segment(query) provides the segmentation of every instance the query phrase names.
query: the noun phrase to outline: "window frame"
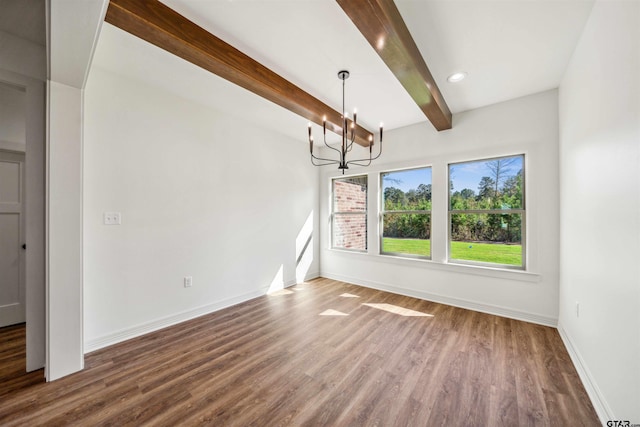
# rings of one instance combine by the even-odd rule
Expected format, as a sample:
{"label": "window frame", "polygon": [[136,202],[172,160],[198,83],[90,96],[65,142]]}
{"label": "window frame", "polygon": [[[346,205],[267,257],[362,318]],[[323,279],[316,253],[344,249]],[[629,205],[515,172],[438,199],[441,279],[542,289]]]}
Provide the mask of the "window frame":
{"label": "window frame", "polygon": [[[384,194],[383,175],[398,172],[423,169],[430,169],[432,178],[433,176],[433,169],[431,165],[428,166],[420,166],[383,171],[379,172],[379,191],[380,195],[379,200],[378,232],[379,236],[379,254],[385,256],[426,260],[432,260],[432,249],[433,217],[433,206],[431,210],[405,210],[385,211]],[[429,256],[398,252],[388,252],[383,250],[384,246],[383,242],[384,236],[384,214],[424,214],[429,215],[429,231],[430,239]],[[433,204],[433,178],[432,179],[432,202]]]}
{"label": "window frame", "polygon": [[[331,188],[330,195],[331,199],[330,204],[330,234],[331,249],[334,250],[345,251],[359,253],[368,253],[368,245],[369,241],[368,236],[369,216],[369,183],[368,174],[364,174],[345,176],[337,176],[331,178]],[[335,199],[334,194],[336,181],[345,180],[356,178],[363,178],[366,180],[365,203],[365,208],[363,211],[353,212],[336,212],[335,207]],[[346,216],[357,215],[364,215],[365,221],[365,249],[359,249],[340,247],[335,246],[335,217],[344,215]]]}
{"label": "window frame", "polygon": [[[447,181],[448,185],[447,196],[447,250],[446,259],[449,264],[467,265],[488,268],[496,268],[514,270],[527,271],[527,255],[526,244],[527,240],[526,213],[527,207],[526,184],[527,180],[526,173],[526,153],[519,153],[478,159],[453,162],[447,164]],[[494,160],[509,158],[513,157],[522,157],[522,207],[517,209],[482,209],[452,210],[451,205],[451,166],[469,163],[487,162]],[[520,214],[521,218],[521,265],[515,265],[466,260],[451,258],[452,228],[452,214]]]}

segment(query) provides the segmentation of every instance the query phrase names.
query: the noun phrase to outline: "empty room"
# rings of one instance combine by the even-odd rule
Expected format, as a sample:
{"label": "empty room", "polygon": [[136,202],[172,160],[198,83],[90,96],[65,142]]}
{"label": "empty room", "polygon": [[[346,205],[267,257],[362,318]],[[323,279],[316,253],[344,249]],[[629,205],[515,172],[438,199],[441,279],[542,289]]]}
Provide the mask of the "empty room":
{"label": "empty room", "polygon": [[640,425],[640,1],[627,0],[0,0],[0,425],[431,426]]}

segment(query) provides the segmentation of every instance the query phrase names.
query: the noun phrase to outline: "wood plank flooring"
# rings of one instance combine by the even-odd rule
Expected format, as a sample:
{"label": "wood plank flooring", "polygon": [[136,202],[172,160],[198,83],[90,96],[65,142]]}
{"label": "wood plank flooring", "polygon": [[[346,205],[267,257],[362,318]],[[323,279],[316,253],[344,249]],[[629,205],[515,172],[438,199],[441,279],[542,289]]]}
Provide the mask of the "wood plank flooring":
{"label": "wood plank flooring", "polygon": [[529,426],[599,425],[598,419],[558,334],[555,329],[364,288],[327,279],[318,279],[86,355],[86,370],[51,383],[41,383],[42,373],[15,375],[22,327],[0,328],[0,426],[29,425],[103,425],[328,426]]}
{"label": "wood plank flooring", "polygon": [[[26,373],[26,333],[24,324],[20,324],[1,328],[0,329],[0,413],[2,412],[3,404],[9,397],[12,392],[16,392],[28,388],[29,386],[45,382],[44,373],[42,369],[31,373]],[[3,424],[0,420],[0,426]]]}

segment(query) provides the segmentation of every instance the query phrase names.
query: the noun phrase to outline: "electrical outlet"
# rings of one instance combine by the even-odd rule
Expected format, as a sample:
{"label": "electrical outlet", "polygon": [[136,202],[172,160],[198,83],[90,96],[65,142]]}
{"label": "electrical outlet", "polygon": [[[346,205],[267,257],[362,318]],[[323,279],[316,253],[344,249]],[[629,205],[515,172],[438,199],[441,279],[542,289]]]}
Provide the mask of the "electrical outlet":
{"label": "electrical outlet", "polygon": [[576,302],[576,317],[579,317],[580,313],[580,303],[578,302]]}
{"label": "electrical outlet", "polygon": [[185,276],[184,279],[184,286],[185,288],[193,286],[192,285],[192,276]]}
{"label": "electrical outlet", "polygon": [[105,225],[120,225],[121,223],[121,213],[119,212],[104,212],[103,217],[103,221]]}

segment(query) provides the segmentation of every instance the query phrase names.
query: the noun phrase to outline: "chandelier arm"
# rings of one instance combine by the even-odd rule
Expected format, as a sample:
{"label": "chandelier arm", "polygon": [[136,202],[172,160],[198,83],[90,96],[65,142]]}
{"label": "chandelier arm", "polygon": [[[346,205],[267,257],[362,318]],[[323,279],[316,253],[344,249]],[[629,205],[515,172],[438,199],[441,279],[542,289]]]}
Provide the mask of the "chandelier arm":
{"label": "chandelier arm", "polygon": [[[379,158],[382,152],[382,148],[380,148],[379,152],[375,157],[371,157],[368,159],[364,159],[370,161],[371,161],[375,160]],[[362,159],[358,160],[355,161],[361,161]]]}
{"label": "chandelier arm", "polygon": [[379,151],[377,155],[374,157],[369,159],[374,160],[375,160],[380,157],[380,156],[382,153],[382,137],[380,140],[379,147]]}
{"label": "chandelier arm", "polygon": [[339,164],[335,162],[320,163],[316,163],[312,161],[312,165],[315,166],[319,167],[323,166]]}
{"label": "chandelier arm", "polygon": [[312,159],[320,161],[324,161],[333,163],[337,164],[341,162],[338,160],[324,158],[318,157],[314,155],[312,155]]}
{"label": "chandelier arm", "polygon": [[[366,158],[362,159],[357,159],[351,160],[346,162],[347,165],[352,164],[354,164],[358,166],[369,166],[374,158]],[[360,164],[357,162],[368,162],[366,165]]]}
{"label": "chandelier arm", "polygon": [[[367,159],[359,159],[357,160],[349,161],[348,160],[347,165],[352,165],[365,167],[370,166],[372,160]],[[364,161],[366,160],[368,162],[365,164],[357,163],[360,161]]]}
{"label": "chandelier arm", "polygon": [[339,153],[340,155],[341,153],[342,152],[338,149],[329,145],[326,141],[326,134],[324,137],[324,144],[329,148]]}
{"label": "chandelier arm", "polygon": [[[311,154],[311,162],[316,166],[321,166],[333,164],[339,164],[340,162],[336,160],[317,157],[315,155]],[[327,162],[329,163],[319,164],[314,163],[314,160]]]}
{"label": "chandelier arm", "polygon": [[[353,144],[355,141],[356,136],[355,131],[352,127],[352,130],[351,141],[347,146],[347,152],[350,152],[353,146]],[[355,124],[356,122],[354,121],[353,123]],[[354,112],[354,116],[356,116],[355,114]]]}
{"label": "chandelier arm", "polygon": [[[379,158],[382,153],[382,141],[380,141],[380,146],[378,154],[374,157],[371,157],[367,159],[359,159],[351,160],[346,162],[347,165],[352,164],[359,166],[363,166],[365,167],[370,165],[372,161],[377,159],[378,158]],[[366,164],[360,164],[357,162],[369,162],[365,165]]]}

